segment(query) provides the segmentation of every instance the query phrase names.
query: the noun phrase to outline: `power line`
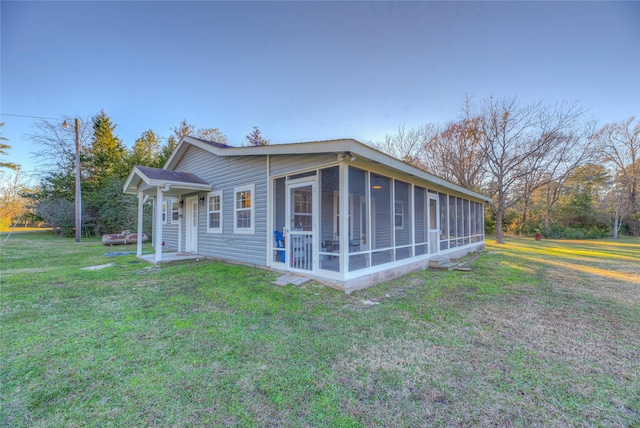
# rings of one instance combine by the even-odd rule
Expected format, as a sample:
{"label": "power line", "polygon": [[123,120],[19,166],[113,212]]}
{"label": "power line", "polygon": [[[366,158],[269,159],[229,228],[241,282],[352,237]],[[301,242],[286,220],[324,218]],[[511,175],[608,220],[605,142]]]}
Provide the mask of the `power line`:
{"label": "power line", "polygon": [[59,118],[45,117],[38,116],[22,115],[14,114],[0,113],[0,115],[5,116],[19,117],[26,118],[45,119],[55,120],[59,120]]}

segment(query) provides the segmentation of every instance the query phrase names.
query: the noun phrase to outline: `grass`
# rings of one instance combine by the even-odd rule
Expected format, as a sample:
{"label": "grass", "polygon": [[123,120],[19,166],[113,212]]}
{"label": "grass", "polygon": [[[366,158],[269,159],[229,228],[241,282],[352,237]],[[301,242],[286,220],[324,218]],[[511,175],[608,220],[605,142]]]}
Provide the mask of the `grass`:
{"label": "grass", "polygon": [[[268,271],[210,261],[185,262],[154,267],[130,256],[104,257],[108,250],[96,240],[73,241],[37,232],[13,235],[1,248],[0,426],[31,427],[60,426],[272,426],[347,427],[390,426],[640,426],[640,241],[541,241],[509,239],[506,245],[489,244],[483,256],[469,263],[473,271],[422,271],[348,296],[311,282],[299,287],[271,285],[276,275]],[[114,262],[114,267],[91,271],[80,268]],[[377,301],[378,305],[364,305],[365,300]]]}

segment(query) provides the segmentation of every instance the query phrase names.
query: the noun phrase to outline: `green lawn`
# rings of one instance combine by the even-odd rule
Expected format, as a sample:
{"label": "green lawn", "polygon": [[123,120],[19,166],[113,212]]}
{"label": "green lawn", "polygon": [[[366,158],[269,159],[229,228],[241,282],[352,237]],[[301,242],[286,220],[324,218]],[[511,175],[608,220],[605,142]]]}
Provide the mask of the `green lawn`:
{"label": "green lawn", "polygon": [[[104,257],[105,251],[135,251],[135,247],[104,247],[96,240],[73,241],[37,232],[12,235],[7,243],[1,235],[0,426],[23,427],[66,426],[296,426],[356,427],[387,426],[640,426],[640,241],[541,241],[508,238],[506,246],[490,244],[481,257],[469,263],[473,271],[422,271],[348,296],[317,284],[281,287],[270,284],[277,276],[268,271],[210,261],[198,261],[154,267],[131,256]],[[93,271],[80,268],[109,263],[115,266]]]}

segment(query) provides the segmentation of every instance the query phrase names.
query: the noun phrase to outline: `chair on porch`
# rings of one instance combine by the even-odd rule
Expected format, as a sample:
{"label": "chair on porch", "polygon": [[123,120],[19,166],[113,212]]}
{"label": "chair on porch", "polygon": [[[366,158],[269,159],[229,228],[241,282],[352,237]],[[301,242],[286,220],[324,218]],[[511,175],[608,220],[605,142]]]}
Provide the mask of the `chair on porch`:
{"label": "chair on porch", "polygon": [[274,233],[275,244],[277,248],[283,248],[283,250],[278,250],[279,255],[280,259],[284,264],[285,261],[285,253],[284,249],[285,247],[284,242],[284,238],[281,231],[275,230]]}

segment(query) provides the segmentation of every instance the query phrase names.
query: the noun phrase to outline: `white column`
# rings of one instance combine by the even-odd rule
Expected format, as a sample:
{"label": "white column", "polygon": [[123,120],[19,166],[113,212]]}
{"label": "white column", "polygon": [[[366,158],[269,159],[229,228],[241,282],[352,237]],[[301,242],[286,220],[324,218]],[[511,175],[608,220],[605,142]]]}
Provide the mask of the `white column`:
{"label": "white column", "polygon": [[349,198],[348,167],[343,161],[339,165],[339,190],[340,228],[339,247],[340,251],[339,256],[340,268],[340,272],[343,278],[348,273],[349,257],[349,241],[350,237],[349,220]]}
{"label": "white column", "polygon": [[138,239],[137,242],[137,249],[136,253],[139,258],[142,254],[142,247],[143,221],[143,217],[144,197],[143,192],[139,191],[138,194],[137,230]]}
{"label": "white column", "polygon": [[[155,260],[156,263],[160,262],[162,257],[162,230],[163,226],[162,217],[163,193],[162,188],[159,186],[157,189],[156,204],[156,227],[154,233]],[[168,215],[168,213],[165,214]]]}

